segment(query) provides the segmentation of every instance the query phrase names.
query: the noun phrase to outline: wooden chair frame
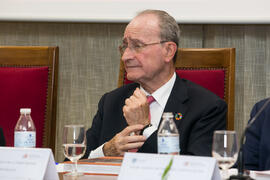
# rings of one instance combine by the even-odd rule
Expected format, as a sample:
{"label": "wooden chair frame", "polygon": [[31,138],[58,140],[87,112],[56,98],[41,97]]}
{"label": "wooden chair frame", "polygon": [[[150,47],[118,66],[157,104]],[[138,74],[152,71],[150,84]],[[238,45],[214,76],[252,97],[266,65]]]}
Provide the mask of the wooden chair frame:
{"label": "wooden chair frame", "polygon": [[43,142],[43,147],[51,148],[54,153],[55,149],[55,145],[56,125],[56,117],[57,95],[57,85],[58,69],[59,47],[33,46],[0,46],[0,66],[9,67],[39,67],[46,66],[49,68],[48,79],[48,88],[47,93],[45,120]]}
{"label": "wooden chair frame", "polygon": [[[224,99],[228,105],[227,120],[227,130],[234,130],[234,90],[235,84],[234,86],[235,80],[235,48],[179,48],[178,50],[177,59],[174,66],[178,69],[225,69],[225,94]],[[124,77],[125,71],[123,61],[120,62],[120,67],[118,83],[119,87],[123,85],[124,81]]]}

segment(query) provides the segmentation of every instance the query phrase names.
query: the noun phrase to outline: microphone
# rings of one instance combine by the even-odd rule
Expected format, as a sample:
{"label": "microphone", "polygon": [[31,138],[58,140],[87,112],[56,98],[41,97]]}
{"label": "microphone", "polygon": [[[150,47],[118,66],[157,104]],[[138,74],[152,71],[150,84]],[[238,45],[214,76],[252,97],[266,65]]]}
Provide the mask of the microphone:
{"label": "microphone", "polygon": [[269,104],[270,100],[270,98],[268,98],[268,99],[259,110],[253,117],[248,124],[244,130],[244,132],[242,134],[240,144],[240,148],[239,150],[237,162],[238,162],[238,173],[239,174],[230,176],[229,180],[253,180],[250,176],[245,174],[244,171],[244,157],[243,146],[245,138],[246,131],[248,130],[261,113],[267,106]]}

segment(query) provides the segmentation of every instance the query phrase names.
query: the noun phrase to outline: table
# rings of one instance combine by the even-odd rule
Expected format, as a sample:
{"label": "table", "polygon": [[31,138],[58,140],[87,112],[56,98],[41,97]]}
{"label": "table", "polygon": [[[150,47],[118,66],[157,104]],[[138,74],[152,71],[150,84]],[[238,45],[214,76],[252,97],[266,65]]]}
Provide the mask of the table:
{"label": "table", "polygon": [[79,177],[72,177],[64,176],[63,173],[59,173],[59,176],[60,180],[117,180],[118,176],[102,175],[86,175]]}

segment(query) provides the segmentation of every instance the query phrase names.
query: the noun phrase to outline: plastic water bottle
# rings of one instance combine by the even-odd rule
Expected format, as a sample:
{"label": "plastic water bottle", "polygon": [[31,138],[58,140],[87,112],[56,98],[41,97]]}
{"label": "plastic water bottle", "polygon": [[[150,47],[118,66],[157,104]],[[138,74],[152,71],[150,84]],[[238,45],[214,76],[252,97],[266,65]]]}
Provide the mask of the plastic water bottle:
{"label": "plastic water bottle", "polygon": [[177,155],[180,153],[179,138],[179,134],[178,130],[174,121],[174,117],[172,113],[170,112],[164,112],[162,117],[162,121],[160,127],[158,131],[158,153],[161,154],[170,154]]}
{"label": "plastic water bottle", "polygon": [[21,108],[20,111],[20,117],[15,127],[14,138],[14,146],[17,147],[36,147],[36,131],[35,126],[32,119],[30,115],[31,113],[31,109],[29,108]]}

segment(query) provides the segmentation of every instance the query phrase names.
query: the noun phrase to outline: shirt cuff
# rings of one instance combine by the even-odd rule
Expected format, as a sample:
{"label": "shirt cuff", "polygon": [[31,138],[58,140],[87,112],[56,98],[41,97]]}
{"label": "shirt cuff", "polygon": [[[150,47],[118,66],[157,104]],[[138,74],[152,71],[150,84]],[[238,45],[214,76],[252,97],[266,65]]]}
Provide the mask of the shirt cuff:
{"label": "shirt cuff", "polygon": [[93,158],[95,158],[104,157],[103,148],[104,144],[103,144],[94,150],[90,152],[88,159]]}
{"label": "shirt cuff", "polygon": [[146,139],[151,136],[151,134],[157,130],[157,127],[153,126],[151,126],[149,127],[145,129],[144,128],[143,135],[144,137],[145,135]]}

